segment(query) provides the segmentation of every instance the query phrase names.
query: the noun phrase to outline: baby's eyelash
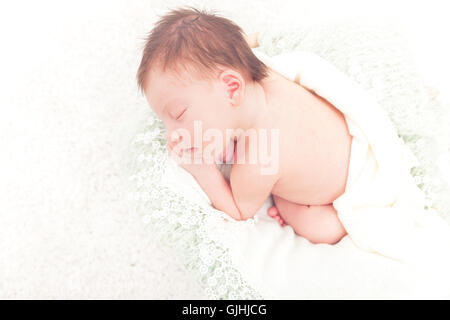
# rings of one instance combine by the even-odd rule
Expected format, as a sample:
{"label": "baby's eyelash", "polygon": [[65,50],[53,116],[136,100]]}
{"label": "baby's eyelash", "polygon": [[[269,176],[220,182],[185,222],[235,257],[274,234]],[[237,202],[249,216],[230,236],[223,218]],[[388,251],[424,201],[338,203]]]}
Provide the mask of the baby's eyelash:
{"label": "baby's eyelash", "polygon": [[187,108],[185,108],[178,116],[176,119],[177,120],[179,120],[184,113],[186,112]]}

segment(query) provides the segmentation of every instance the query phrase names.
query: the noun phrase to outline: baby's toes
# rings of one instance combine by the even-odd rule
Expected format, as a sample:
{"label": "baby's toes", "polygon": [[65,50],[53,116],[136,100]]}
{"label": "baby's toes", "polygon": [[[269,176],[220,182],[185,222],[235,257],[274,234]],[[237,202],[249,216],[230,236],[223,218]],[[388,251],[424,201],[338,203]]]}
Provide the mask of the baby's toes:
{"label": "baby's toes", "polygon": [[279,215],[275,217],[275,221],[276,219],[278,223],[282,225],[284,221],[280,216],[281,215]]}
{"label": "baby's toes", "polygon": [[267,213],[270,217],[275,218],[279,213],[277,208],[275,207],[277,206],[274,206],[270,207],[267,211]]}
{"label": "baby's toes", "polygon": [[280,215],[279,214],[276,218],[276,219],[281,226],[285,226],[286,224],[283,218],[282,219]]}

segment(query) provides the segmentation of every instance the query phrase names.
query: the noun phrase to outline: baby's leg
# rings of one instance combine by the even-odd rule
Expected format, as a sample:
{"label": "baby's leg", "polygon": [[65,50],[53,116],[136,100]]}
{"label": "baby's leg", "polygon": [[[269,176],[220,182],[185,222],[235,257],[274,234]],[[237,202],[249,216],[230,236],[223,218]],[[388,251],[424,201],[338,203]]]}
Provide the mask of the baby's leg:
{"label": "baby's leg", "polygon": [[[339,241],[342,237],[346,235],[346,232],[337,216],[337,213],[332,204],[317,206],[307,206],[294,203],[274,195],[273,197],[276,208],[282,221],[283,222],[291,226],[297,234],[307,239],[313,243],[324,243],[333,244]],[[273,207],[268,210],[268,214],[272,216],[275,214],[274,207]]]}

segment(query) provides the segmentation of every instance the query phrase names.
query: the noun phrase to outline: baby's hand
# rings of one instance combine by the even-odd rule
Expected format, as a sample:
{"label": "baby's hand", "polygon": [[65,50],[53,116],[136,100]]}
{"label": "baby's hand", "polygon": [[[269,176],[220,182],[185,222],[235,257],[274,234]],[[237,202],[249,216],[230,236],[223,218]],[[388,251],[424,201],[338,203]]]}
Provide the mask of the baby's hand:
{"label": "baby's hand", "polygon": [[180,166],[190,173],[196,178],[200,176],[206,176],[211,173],[211,171],[219,170],[215,162],[211,163],[202,158],[202,153],[197,148],[193,148],[181,150],[177,153],[172,143],[167,143],[167,147],[170,157],[176,161]]}

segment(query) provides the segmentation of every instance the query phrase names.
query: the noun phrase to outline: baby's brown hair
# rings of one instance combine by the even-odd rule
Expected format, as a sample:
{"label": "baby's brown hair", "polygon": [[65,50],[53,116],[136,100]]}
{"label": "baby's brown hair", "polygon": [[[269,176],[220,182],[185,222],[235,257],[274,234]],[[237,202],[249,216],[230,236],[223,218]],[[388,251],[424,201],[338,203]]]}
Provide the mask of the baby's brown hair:
{"label": "baby's brown hair", "polygon": [[218,65],[231,68],[241,73],[246,81],[259,82],[268,75],[268,67],[254,55],[245,38],[243,30],[230,20],[212,13],[190,7],[185,7],[172,10],[161,18],[147,36],[142,58],[136,77],[139,89],[143,93],[145,82],[145,75],[150,68],[157,65],[161,67],[163,72],[168,68],[177,73],[181,65],[198,79],[213,79]]}

